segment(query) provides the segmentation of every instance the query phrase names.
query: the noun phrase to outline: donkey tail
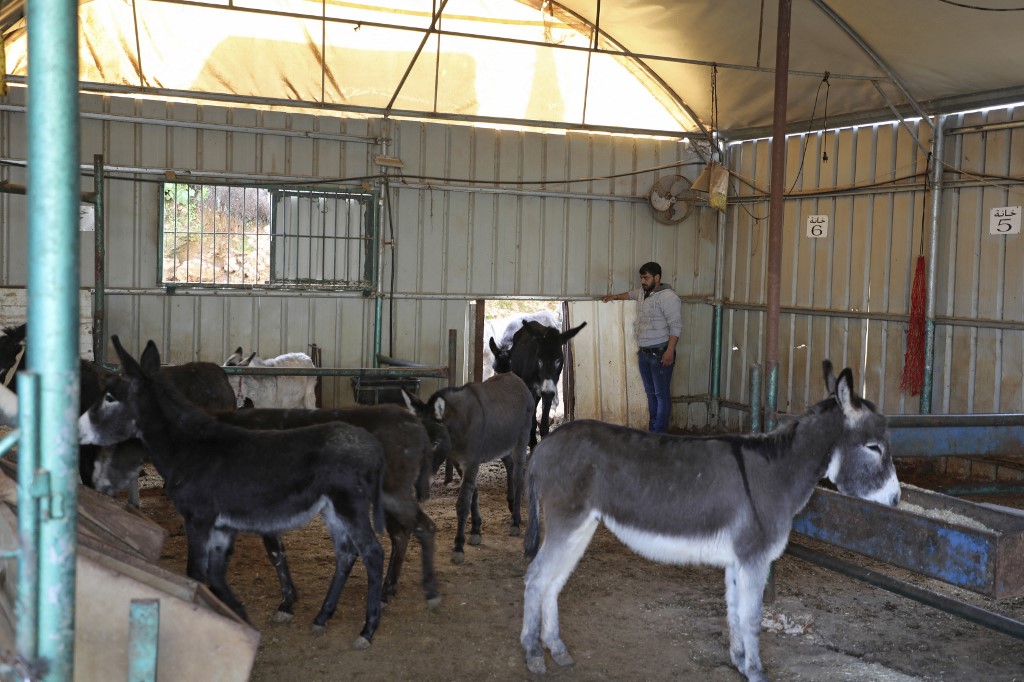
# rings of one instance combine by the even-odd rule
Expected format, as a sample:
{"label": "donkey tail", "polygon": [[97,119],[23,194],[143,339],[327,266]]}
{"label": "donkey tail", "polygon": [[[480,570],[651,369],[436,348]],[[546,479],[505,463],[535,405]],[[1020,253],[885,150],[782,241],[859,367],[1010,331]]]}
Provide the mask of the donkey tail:
{"label": "donkey tail", "polygon": [[541,518],[540,499],[537,488],[533,467],[528,467],[527,478],[528,506],[528,513],[527,526],[524,538],[524,555],[528,560],[532,560],[539,550],[541,530]]}

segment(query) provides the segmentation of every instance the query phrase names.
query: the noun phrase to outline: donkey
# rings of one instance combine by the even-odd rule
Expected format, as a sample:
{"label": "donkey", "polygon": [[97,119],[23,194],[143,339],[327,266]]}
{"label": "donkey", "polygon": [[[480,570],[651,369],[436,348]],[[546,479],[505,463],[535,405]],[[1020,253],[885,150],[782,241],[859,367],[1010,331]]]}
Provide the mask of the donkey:
{"label": "donkey", "polygon": [[[226,411],[211,413],[219,422],[248,429],[289,429],[333,422],[342,422],[365,429],[379,440],[383,448],[386,465],[383,482],[383,506],[387,530],[393,546],[383,585],[382,602],[396,594],[398,581],[407,551],[410,536],[415,535],[421,546],[423,591],[429,607],[437,608],[442,601],[434,571],[434,554],[436,526],[419,504],[429,496],[430,481],[436,468],[433,464],[435,446],[421,420],[399,405],[380,405],[344,409],[290,410],[263,408]],[[282,590],[282,601],[274,618],[278,623],[291,620],[297,595],[287,564],[283,543],[280,537],[263,537],[269,557],[277,572]],[[124,484],[125,474],[136,472],[142,463],[143,453],[123,452],[116,457],[102,458],[97,462],[106,483],[99,491],[112,496],[116,495]]]}
{"label": "donkey", "polygon": [[19,408],[17,395],[6,386],[0,383],[0,426],[17,427]]}
{"label": "donkey", "polygon": [[493,373],[502,373],[511,371],[511,352],[514,336],[527,321],[535,321],[543,325],[558,328],[561,323],[561,315],[549,310],[542,310],[531,313],[522,313],[485,322],[485,331],[490,340],[489,344],[490,364]]}
{"label": "donkey", "polygon": [[424,403],[406,392],[406,400],[422,417],[444,425],[450,435],[451,447],[447,457],[460,469],[462,477],[456,505],[457,529],[451,561],[457,565],[464,562],[465,529],[467,516],[472,516],[469,544],[478,545],[481,541],[481,521],[476,484],[476,477],[481,463],[502,458],[507,470],[507,499],[511,516],[510,535],[519,535],[525,455],[535,406],[532,394],[523,382],[513,374],[498,374],[485,381],[437,391]]}
{"label": "donkey", "polygon": [[376,528],[383,529],[382,485],[385,463],[380,443],[364,429],[340,422],[284,431],[253,431],[221,423],[188,401],[159,373],[159,352],[150,340],[137,363],[124,349],[116,335],[111,338],[124,370],[124,376],[109,383],[104,394],[78,421],[81,441],[103,445],[135,437],[143,441],[175,507],[184,520],[188,547],[187,574],[195,580],[208,582],[213,593],[242,618],[250,622],[243,606],[231,591],[225,577],[237,532],[256,532],[266,539],[304,525],[320,513],[334,544],[335,572],[323,604],[313,623],[313,632],[322,631],[335,611],[340,595],[357,555],[362,558],[368,581],[365,623],[354,647],[368,648],[381,616],[383,551],[371,525],[371,507]]}
{"label": "donkey", "polygon": [[[236,395],[236,407],[241,408],[246,406],[248,400],[253,407],[271,408],[297,408],[316,409],[316,376],[276,376],[238,375],[233,383]],[[224,362],[224,366],[256,367],[311,368],[315,366],[309,355],[301,352],[288,353],[272,358],[265,359],[258,357],[255,351],[245,358],[241,345]]]}
{"label": "donkey", "polygon": [[[545,671],[543,644],[559,666],[574,662],[559,633],[558,596],[601,521],[625,544],[647,558],[674,564],[700,563],[724,567],[731,661],[751,682],[766,682],[759,651],[762,599],[770,564],[784,552],[794,517],[807,502],[817,482],[826,476],[842,492],[893,507],[899,503],[900,489],[891,457],[886,419],[872,403],[855,395],[851,369],[845,369],[836,380],[829,360],[822,363],[830,397],[770,433],[695,437],[654,434],[595,421],[579,421],[564,425],[540,443],[532,455],[529,474],[529,520],[524,544],[526,557],[532,559],[525,576],[524,609],[521,639],[528,669],[537,675]],[[541,511],[546,525],[543,541],[540,536]]]}
{"label": "donkey", "polygon": [[[161,372],[192,402],[207,409],[230,409],[234,404],[234,394],[223,369],[214,363],[206,362],[191,362],[180,365],[162,367]],[[15,373],[27,364],[26,323],[13,327],[6,327],[0,339],[0,382],[16,391]],[[103,392],[105,385],[115,375],[100,364],[82,359],[80,363],[80,409],[83,413]],[[98,487],[99,468],[96,463],[109,455],[96,446],[84,445],[79,450],[79,467],[82,483],[88,487]],[[137,441],[114,445],[117,450],[134,451],[142,448]],[[129,501],[137,507],[139,502],[137,486],[129,493]],[[132,471],[126,481],[130,483],[132,478],[137,479]],[[129,458],[127,452],[119,457]]]}
{"label": "donkey", "polygon": [[[538,404],[542,406],[539,430],[541,438],[549,433],[549,417],[552,404],[557,395],[558,384],[564,363],[564,345],[586,326],[585,322],[562,333],[556,328],[543,325],[535,321],[526,321],[514,335],[509,362],[510,370],[526,383],[534,398],[534,413]],[[530,439],[531,450],[537,443],[538,424],[534,415]],[[491,338],[492,350],[497,355]]]}

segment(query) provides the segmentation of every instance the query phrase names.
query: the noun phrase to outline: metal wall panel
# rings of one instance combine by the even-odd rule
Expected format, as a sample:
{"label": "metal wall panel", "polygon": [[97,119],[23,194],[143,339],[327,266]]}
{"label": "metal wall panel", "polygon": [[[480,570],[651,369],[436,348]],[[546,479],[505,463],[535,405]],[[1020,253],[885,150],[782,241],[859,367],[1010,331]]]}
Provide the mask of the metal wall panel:
{"label": "metal wall panel", "polygon": [[[327,366],[354,367],[372,365],[375,301],[357,295],[166,291],[158,285],[160,184],[165,172],[242,183],[321,183],[326,187],[377,184],[377,154],[401,158],[403,169],[389,169],[390,183],[382,189],[382,352],[429,365],[447,363],[447,329],[460,330],[459,382],[468,376],[468,308],[472,300],[516,297],[587,301],[634,286],[638,264],[657,259],[685,304],[684,350],[672,386],[680,401],[674,426],[703,426],[710,377],[711,325],[718,237],[717,212],[704,207],[676,226],[657,224],[644,199],[657,176],[678,172],[694,179],[701,167],[689,146],[677,141],[578,134],[524,132],[434,123],[400,122],[84,96],[81,187],[88,192],[93,155],[102,153],[106,167],[108,332],[121,334],[136,351],[149,337],[157,340],[168,361],[221,360],[239,344],[268,355],[320,345]],[[785,205],[780,332],[780,410],[798,412],[821,395],[820,359],[854,367],[862,387],[887,413],[917,412],[919,399],[899,393],[911,282],[920,247],[924,193],[912,176],[925,172],[925,159],[902,126],[890,123],[788,138],[786,187],[796,193]],[[975,180],[971,174],[1024,175],[1024,132],[1020,127],[976,132],[962,127],[1022,119],[1023,112],[1011,109],[968,114],[950,120],[945,157],[948,169],[939,232],[934,412],[1022,411],[1024,253],[1018,236],[992,237],[986,229],[991,207],[1021,204],[1019,184]],[[770,143],[762,139],[731,146],[726,164],[735,174],[730,192],[734,201],[724,219],[722,372],[721,395],[727,405],[747,402],[750,363],[762,361],[767,247],[767,201],[748,201],[752,186],[768,190]],[[0,286],[21,287],[26,281],[25,197],[3,193],[0,197]],[[16,88],[0,110],[0,180],[24,185],[24,91]],[[623,382],[578,368],[576,384],[607,395]],[[827,214],[832,222],[828,239],[807,239],[803,225],[810,214]],[[82,240],[83,287],[92,286],[92,243]],[[326,387],[328,404],[352,399],[345,379]],[[836,189],[904,178],[912,187],[881,186],[852,193]],[[596,323],[573,341],[596,346],[602,331]],[[725,409],[725,424],[739,428],[744,422],[743,410]],[[929,126],[917,122],[913,130],[929,146]],[[611,405],[628,405],[624,391]]]}
{"label": "metal wall panel", "polygon": [[[780,328],[779,410],[797,413],[822,396],[820,361],[828,356],[837,366],[853,366],[860,388],[887,413],[917,413],[920,399],[900,392],[912,284],[917,257],[928,253],[927,236],[921,229],[928,217],[922,181],[927,162],[908,132],[897,122],[787,138],[787,191],[793,194],[785,201]],[[969,181],[967,173],[1021,178],[1024,153],[1024,129],[984,131],[947,134],[945,188],[938,230],[936,351],[932,413],[1021,412],[1024,325],[1024,261],[1019,236],[989,236],[988,213],[992,207],[1021,205],[1021,181]],[[747,403],[749,393],[749,364],[763,361],[764,319],[768,200],[733,206],[726,257],[726,310],[723,351],[723,400]],[[770,142],[761,140],[731,146],[729,166],[761,190],[768,190]],[[1024,118],[1024,111],[1001,109],[949,118],[946,129]],[[805,236],[806,217],[812,214],[828,214],[831,222],[828,239],[810,239]],[[912,130],[929,149],[932,132],[927,124],[915,122]],[[747,422],[745,413],[726,411],[726,423],[737,429]],[[908,186],[868,189],[866,185],[894,180]],[[753,194],[748,186],[738,182],[739,196]],[[837,191],[852,186],[864,188],[854,193]]]}

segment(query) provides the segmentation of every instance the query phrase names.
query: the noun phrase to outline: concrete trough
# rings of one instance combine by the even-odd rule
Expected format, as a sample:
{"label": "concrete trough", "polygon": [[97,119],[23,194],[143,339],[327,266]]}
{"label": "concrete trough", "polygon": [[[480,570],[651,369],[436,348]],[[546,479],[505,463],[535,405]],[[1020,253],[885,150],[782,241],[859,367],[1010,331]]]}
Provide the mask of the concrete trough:
{"label": "concrete trough", "polygon": [[806,536],[997,599],[1024,596],[1024,516],[1010,511],[1002,511],[931,491],[904,485],[900,507],[891,508],[822,488],[816,489],[806,507],[794,520],[793,532]]}

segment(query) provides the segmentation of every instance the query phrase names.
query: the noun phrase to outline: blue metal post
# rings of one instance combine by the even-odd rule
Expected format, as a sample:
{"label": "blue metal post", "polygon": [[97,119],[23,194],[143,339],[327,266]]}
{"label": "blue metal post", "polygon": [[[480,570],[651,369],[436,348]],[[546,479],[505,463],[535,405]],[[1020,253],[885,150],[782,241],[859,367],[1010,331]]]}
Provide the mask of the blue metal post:
{"label": "blue metal post", "polygon": [[72,679],[74,639],[78,465],[77,421],[79,409],[78,289],[80,285],[78,216],[81,191],[79,175],[80,142],[78,92],[78,2],[74,0],[27,0],[28,51],[28,162],[27,166],[28,228],[28,345],[32,348],[27,369],[39,375],[38,430],[40,469],[36,484],[40,489],[38,655],[48,663],[47,681]]}
{"label": "blue metal post", "polygon": [[130,602],[129,641],[128,682],[156,682],[157,672],[159,629],[159,599],[137,599]]}
{"label": "blue metal post", "polygon": [[34,661],[38,654],[37,634],[38,630],[38,562],[40,509],[33,488],[39,463],[38,424],[38,375],[23,371],[17,376],[19,399],[19,430],[21,434],[18,453],[18,518],[20,551],[18,565],[18,580],[16,604],[16,640],[19,657],[25,661]]}

